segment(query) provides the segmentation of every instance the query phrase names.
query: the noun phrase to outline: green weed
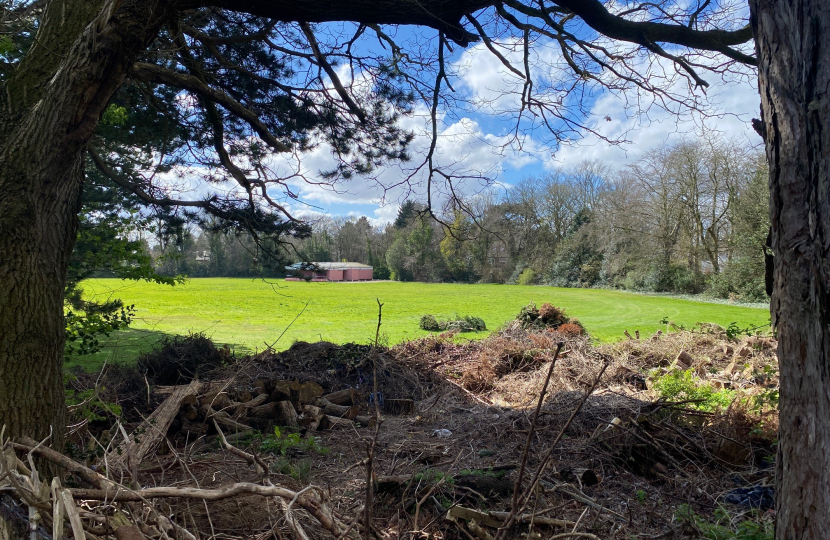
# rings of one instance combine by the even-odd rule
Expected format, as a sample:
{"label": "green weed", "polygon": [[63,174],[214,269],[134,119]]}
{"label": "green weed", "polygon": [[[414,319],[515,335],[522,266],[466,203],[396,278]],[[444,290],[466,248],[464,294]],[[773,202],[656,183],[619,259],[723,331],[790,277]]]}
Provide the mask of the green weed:
{"label": "green weed", "polygon": [[436,470],[430,469],[424,472],[415,474],[412,479],[416,483],[432,484],[437,483],[443,480],[446,484],[454,484],[455,481],[452,475]]}
{"label": "green weed", "polygon": [[320,445],[320,439],[315,437],[306,438],[302,438],[299,433],[293,432],[284,432],[285,428],[275,427],[273,436],[270,435],[262,439],[260,447],[261,451],[285,456],[293,449],[301,451],[314,452],[323,455],[329,454],[330,449]]}
{"label": "green weed", "polygon": [[289,476],[295,480],[305,483],[309,480],[311,469],[311,463],[305,459],[293,462],[286,457],[282,456],[269,465],[271,472]]}
{"label": "green weed", "polygon": [[681,401],[694,400],[698,402],[689,404],[702,411],[713,411],[725,409],[730,405],[735,396],[735,391],[724,389],[716,390],[709,383],[701,380],[695,376],[693,368],[687,370],[673,370],[662,375],[653,375],[653,387],[664,400],[671,401]]}
{"label": "green weed", "polygon": [[774,525],[771,520],[761,520],[757,511],[754,512],[756,519],[749,519],[733,520],[729,513],[723,509],[717,509],[714,513],[715,522],[710,522],[696,514],[689,506],[684,504],[677,510],[675,517],[677,521],[694,529],[704,538],[708,540],[774,540]]}

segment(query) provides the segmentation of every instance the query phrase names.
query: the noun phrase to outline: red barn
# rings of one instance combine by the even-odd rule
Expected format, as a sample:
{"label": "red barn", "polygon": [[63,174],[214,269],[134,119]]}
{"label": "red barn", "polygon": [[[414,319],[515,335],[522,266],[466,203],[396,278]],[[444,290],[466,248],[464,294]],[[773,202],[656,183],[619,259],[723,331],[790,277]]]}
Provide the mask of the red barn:
{"label": "red barn", "polygon": [[288,274],[285,280],[292,281],[299,281],[303,280],[316,281],[371,281],[373,278],[373,267],[359,263],[345,262],[313,262],[309,263],[296,263],[286,267]]}

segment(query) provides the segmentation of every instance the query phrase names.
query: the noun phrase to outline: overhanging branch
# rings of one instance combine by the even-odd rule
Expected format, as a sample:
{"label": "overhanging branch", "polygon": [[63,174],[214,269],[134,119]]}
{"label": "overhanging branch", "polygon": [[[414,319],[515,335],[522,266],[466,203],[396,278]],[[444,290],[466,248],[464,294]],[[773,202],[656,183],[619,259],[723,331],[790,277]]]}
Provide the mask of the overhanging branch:
{"label": "overhanging branch", "polygon": [[261,139],[273,149],[278,152],[288,152],[291,148],[275,138],[255,114],[240,103],[224,92],[215,89],[206,84],[198,78],[194,76],[169,70],[153,64],[138,62],[133,65],[130,75],[133,79],[167,85],[189,91],[220,105],[249,124]]}

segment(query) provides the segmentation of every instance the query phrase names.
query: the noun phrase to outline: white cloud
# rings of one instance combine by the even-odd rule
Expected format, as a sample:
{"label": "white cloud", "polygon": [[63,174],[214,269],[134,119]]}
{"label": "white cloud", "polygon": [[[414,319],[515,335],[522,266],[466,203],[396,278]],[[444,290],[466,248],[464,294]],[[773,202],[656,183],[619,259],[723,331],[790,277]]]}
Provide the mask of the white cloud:
{"label": "white cloud", "polygon": [[[470,195],[488,188],[490,181],[506,188],[521,176],[537,173],[554,167],[571,166],[585,159],[595,159],[616,167],[634,161],[653,148],[681,137],[694,136],[702,126],[720,131],[729,137],[744,137],[747,141],[758,142],[748,120],[758,112],[759,99],[757,91],[748,81],[712,81],[707,98],[700,102],[708,114],[725,114],[718,117],[689,113],[677,114],[651,104],[654,96],[641,94],[634,88],[614,94],[608,91],[588,96],[588,115],[584,122],[597,134],[588,133],[571,139],[557,148],[549,146],[550,135],[538,130],[538,120],[527,119],[516,135],[514,123],[492,117],[518,111],[524,81],[507,69],[482,43],[461,52],[451,64],[457,78],[453,79],[459,102],[459,108],[439,112],[438,140],[434,158],[436,165],[448,174],[466,178],[457,186],[462,194]],[[328,212],[344,214],[365,212],[375,225],[380,225],[394,219],[399,204],[406,198],[426,200],[426,170],[414,171],[428,152],[431,129],[427,105],[416,106],[414,115],[400,119],[400,126],[416,133],[409,152],[414,157],[410,163],[386,166],[369,179],[358,178],[332,186],[320,183],[319,171],[332,169],[337,163],[325,143],[299,156],[274,155],[269,167],[307,205],[275,192],[291,211],[301,216],[316,216]],[[565,67],[558,47],[537,43],[532,51],[531,63],[535,89],[565,107],[583,97],[565,95],[560,87]],[[679,95],[689,95],[685,79],[673,75],[674,67],[660,62],[649,64],[643,58],[641,68],[667,80],[668,90]],[[365,74],[357,72],[353,80],[348,65],[335,68],[345,85],[352,84],[358,93],[368,91],[369,82]],[[523,65],[520,40],[510,37],[499,44],[500,52],[518,66]],[[201,196],[218,187],[196,179],[201,171],[190,171],[191,179],[181,188]],[[447,195],[447,186],[441,182],[433,188],[438,200]],[[219,190],[237,191],[235,183],[227,182],[218,186]],[[629,142],[616,146],[608,144],[604,139],[624,139]],[[169,181],[184,181],[171,175]]]}
{"label": "white cloud", "polygon": [[[704,78],[710,77],[710,85],[705,96],[699,96],[702,111],[691,111],[681,107],[676,113],[654,105],[643,111],[627,108],[627,104],[648,102],[652,96],[643,96],[631,91],[618,95],[607,92],[591,106],[589,126],[598,134],[586,134],[561,146],[555,154],[555,159],[547,163],[548,167],[567,166],[586,159],[601,161],[615,168],[635,161],[651,150],[663,144],[699,136],[703,130],[717,131],[727,138],[741,140],[750,144],[761,143],[750,124],[751,117],[758,115],[760,100],[756,87],[747,80],[740,78],[726,82],[715,79],[711,74],[703,73]],[[679,94],[686,92],[685,81],[678,80],[668,89]],[[617,145],[607,143],[603,138],[612,139],[623,139],[628,142]]]}

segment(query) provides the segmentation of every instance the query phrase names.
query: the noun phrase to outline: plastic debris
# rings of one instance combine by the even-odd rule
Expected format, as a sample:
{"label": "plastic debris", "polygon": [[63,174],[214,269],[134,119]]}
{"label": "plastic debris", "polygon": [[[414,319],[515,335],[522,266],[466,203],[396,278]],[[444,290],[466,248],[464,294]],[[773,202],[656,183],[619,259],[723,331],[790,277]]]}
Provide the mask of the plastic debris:
{"label": "plastic debris", "polygon": [[769,509],[774,508],[775,504],[774,497],[774,486],[755,486],[746,488],[737,488],[730,491],[724,499],[724,502],[761,509]]}

